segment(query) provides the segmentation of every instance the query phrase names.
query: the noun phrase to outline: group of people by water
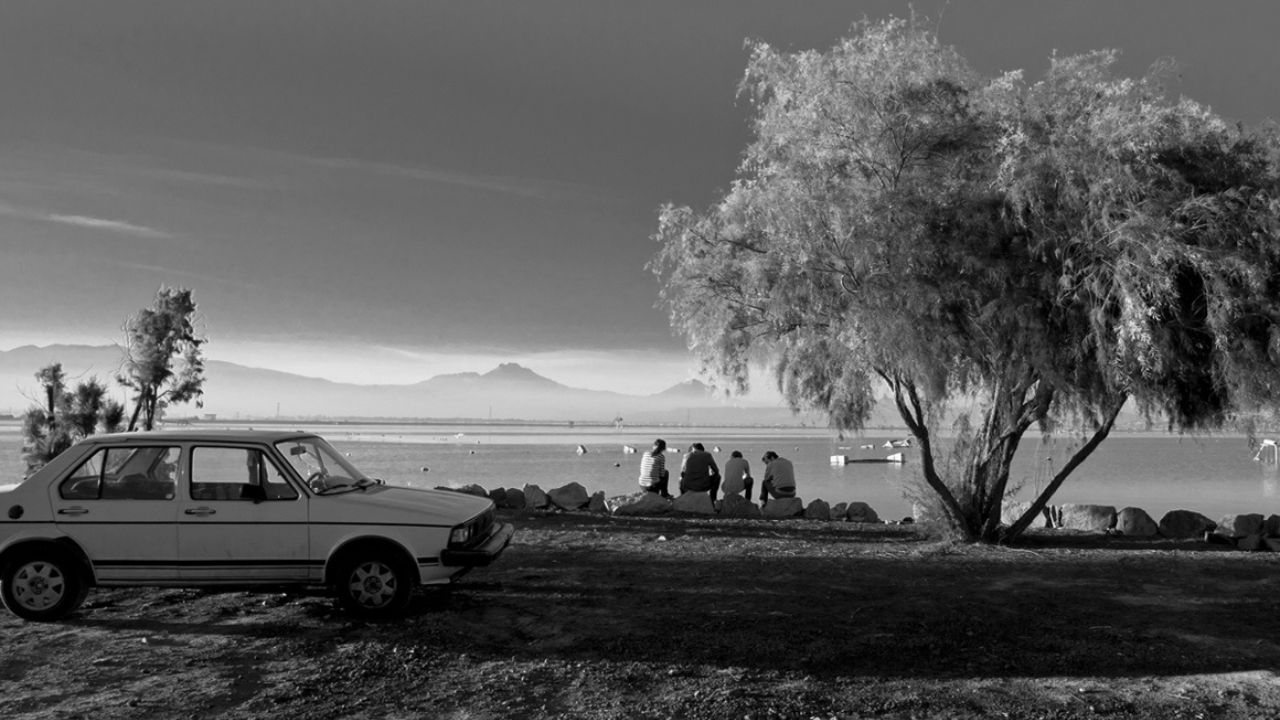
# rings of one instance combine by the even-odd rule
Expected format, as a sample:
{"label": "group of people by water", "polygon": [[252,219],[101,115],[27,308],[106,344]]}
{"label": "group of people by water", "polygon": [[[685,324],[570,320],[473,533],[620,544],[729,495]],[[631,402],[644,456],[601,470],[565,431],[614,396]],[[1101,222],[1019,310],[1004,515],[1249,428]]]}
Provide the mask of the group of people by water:
{"label": "group of people by water", "polygon": [[[678,489],[681,495],[694,492],[707,492],[714,505],[718,494],[726,495],[741,493],[747,500],[751,499],[755,481],[751,474],[749,463],[739,451],[733,450],[722,474],[712,454],[706,450],[702,443],[695,442],[690,445],[681,462]],[[793,498],[797,495],[793,463],[770,449],[761,457],[765,472],[760,485],[760,503],[765,506],[770,498]],[[645,490],[670,499],[669,476],[665,461],[666,441],[660,438],[654,441],[652,448],[643,454],[640,461],[639,484]]]}

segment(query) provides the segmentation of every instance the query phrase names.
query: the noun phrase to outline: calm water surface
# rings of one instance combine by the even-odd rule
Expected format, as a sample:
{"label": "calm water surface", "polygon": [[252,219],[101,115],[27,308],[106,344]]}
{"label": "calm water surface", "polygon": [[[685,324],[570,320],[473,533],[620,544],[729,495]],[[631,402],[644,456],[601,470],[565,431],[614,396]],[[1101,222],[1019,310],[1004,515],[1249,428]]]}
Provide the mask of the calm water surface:
{"label": "calm water surface", "polygon": [[[721,467],[734,449],[745,454],[757,479],[764,473],[759,457],[770,449],[795,462],[800,495],[805,501],[820,498],[833,503],[857,500],[869,503],[883,518],[901,518],[912,512],[902,490],[916,479],[919,468],[918,456],[908,448],[905,465],[871,464],[830,465],[831,455],[876,459],[901,450],[881,447],[886,441],[900,437],[874,433],[838,441],[828,431],[790,428],[571,428],[559,426],[392,425],[364,424],[288,425],[324,435],[366,473],[394,484],[424,487],[478,484],[488,488],[537,484],[546,490],[572,481],[612,495],[634,492],[640,455],[623,452],[626,445],[643,452],[656,436],[665,438],[671,448],[684,448],[697,440],[713,451]],[[1280,483],[1275,465],[1256,462],[1243,436],[1178,437],[1159,433],[1112,436],[1057,492],[1054,503],[1081,502],[1141,507],[1157,519],[1171,509],[1193,509],[1215,519],[1227,513],[1280,513]],[[1012,478],[1023,486],[1016,499],[1029,499],[1065,461],[1073,445],[1070,441],[1042,442],[1033,435],[1024,440]],[[22,478],[18,424],[0,422],[0,466],[7,481]],[[669,453],[668,466],[678,468],[680,453]],[[584,455],[574,452],[580,444],[588,450]]]}

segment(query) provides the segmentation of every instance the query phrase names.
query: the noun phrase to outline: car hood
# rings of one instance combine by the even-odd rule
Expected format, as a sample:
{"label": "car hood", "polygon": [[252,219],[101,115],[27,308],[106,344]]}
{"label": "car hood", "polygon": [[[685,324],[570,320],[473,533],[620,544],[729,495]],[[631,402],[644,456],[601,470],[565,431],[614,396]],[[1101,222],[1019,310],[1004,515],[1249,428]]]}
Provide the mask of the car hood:
{"label": "car hood", "polygon": [[456,525],[472,518],[491,506],[492,500],[458,492],[390,486],[372,486],[366,489],[314,497],[311,502],[311,521],[355,522],[398,522],[420,524]]}

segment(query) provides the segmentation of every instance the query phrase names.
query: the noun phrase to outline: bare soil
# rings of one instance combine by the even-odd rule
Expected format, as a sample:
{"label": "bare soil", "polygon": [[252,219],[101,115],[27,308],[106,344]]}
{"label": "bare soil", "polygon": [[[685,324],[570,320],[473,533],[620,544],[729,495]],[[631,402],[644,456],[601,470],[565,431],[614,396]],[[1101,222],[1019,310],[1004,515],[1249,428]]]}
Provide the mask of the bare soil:
{"label": "bare soil", "polygon": [[927,528],[836,523],[614,518],[576,514],[504,513],[518,526],[514,543],[496,565],[478,570],[447,592],[422,593],[408,618],[383,624],[352,621],[322,593],[134,589],[93,591],[82,610],[58,624],[26,623],[6,614],[0,620],[0,717],[9,718],[561,718],[1280,718],[1280,555],[1240,552],[1195,541],[1142,540],[1044,533],[1015,548],[956,545],[929,538]]}

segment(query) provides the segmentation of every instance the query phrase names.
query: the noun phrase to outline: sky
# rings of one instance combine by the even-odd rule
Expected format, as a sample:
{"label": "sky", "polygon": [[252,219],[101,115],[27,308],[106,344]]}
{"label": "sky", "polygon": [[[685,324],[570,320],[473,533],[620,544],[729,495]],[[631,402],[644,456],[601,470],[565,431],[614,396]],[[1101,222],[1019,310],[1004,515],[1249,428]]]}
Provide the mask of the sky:
{"label": "sky", "polygon": [[[164,284],[191,288],[199,305],[209,358],[356,383],[411,383],[445,372],[483,371],[514,361],[566,385],[641,394],[656,392],[696,375],[697,365],[671,330],[650,271],[658,208],[666,202],[704,208],[731,184],[748,137],[748,105],[736,97],[750,37],[790,51],[830,47],[859,19],[909,14],[906,2],[715,0],[271,0],[83,0],[6,0],[0,11],[0,351],[27,344],[120,342],[122,323]],[[1162,57],[1177,60],[1179,73],[1171,88],[1247,125],[1280,117],[1279,3],[1268,0],[1075,0],[917,0],[913,5],[979,72],[1044,71],[1048,57],[1110,47],[1122,51],[1120,71],[1136,76]]]}

